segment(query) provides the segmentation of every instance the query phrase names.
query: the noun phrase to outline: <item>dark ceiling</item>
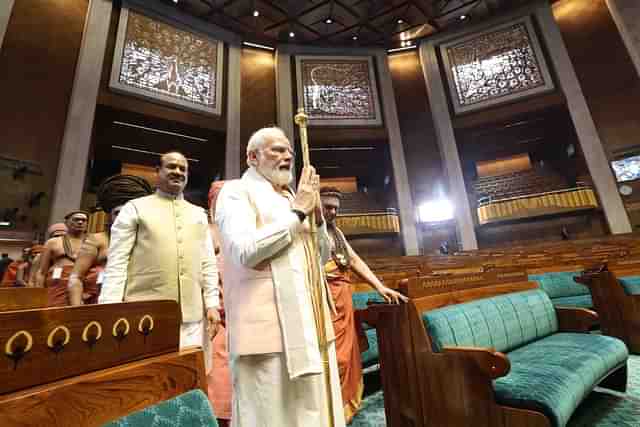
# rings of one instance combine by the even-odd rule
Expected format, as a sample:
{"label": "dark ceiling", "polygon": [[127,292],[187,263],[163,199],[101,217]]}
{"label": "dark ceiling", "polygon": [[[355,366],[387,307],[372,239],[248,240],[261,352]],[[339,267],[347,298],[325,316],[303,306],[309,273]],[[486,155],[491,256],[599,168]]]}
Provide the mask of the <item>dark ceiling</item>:
{"label": "dark ceiling", "polygon": [[189,14],[242,35],[246,41],[265,43],[287,42],[322,45],[397,47],[443,30],[474,22],[528,1],[526,0],[316,0],[177,0],[162,0]]}

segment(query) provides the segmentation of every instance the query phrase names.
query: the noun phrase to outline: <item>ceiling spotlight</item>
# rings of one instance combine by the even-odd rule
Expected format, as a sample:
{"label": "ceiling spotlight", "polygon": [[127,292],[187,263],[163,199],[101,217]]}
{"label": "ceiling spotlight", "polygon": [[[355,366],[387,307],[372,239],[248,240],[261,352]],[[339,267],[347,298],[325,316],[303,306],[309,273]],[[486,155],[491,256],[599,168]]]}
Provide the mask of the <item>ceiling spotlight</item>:
{"label": "ceiling spotlight", "polygon": [[329,18],[326,18],[324,22],[327,24],[332,24],[333,22],[332,18],[328,17]]}
{"label": "ceiling spotlight", "polygon": [[358,36],[356,35],[355,35],[351,38],[354,40],[358,40]]}
{"label": "ceiling spotlight", "polygon": [[400,18],[398,20],[397,18],[397,23],[400,24],[404,23],[404,20]]}
{"label": "ceiling spotlight", "polygon": [[258,17],[260,14],[258,10],[254,10],[253,12],[253,16],[256,17]]}
{"label": "ceiling spotlight", "polygon": [[174,3],[177,4],[179,0],[173,0]]}
{"label": "ceiling spotlight", "polygon": [[468,18],[467,17],[466,15],[462,15],[458,18],[460,18],[460,20],[464,20]]}
{"label": "ceiling spotlight", "polygon": [[289,35],[290,39],[291,38],[295,37],[295,33],[294,32],[290,32]]}

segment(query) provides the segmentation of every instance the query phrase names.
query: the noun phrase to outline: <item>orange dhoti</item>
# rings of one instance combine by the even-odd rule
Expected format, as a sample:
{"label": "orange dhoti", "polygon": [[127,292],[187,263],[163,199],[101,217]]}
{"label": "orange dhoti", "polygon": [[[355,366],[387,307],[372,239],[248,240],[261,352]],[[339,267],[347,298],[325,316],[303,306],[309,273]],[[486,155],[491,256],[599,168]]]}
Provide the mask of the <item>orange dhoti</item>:
{"label": "orange dhoti", "polygon": [[[68,294],[68,283],[69,277],[74,267],[73,265],[66,265],[62,267],[54,267],[49,270],[46,280],[46,286],[48,293],[48,307],[63,307],[69,305]],[[59,278],[54,279],[53,275],[57,268],[62,268],[62,270]]]}
{"label": "orange dhoti", "polygon": [[[97,304],[100,293],[101,288],[101,284],[97,284],[100,273],[104,271],[104,266],[95,266],[90,269],[85,278],[83,282],[83,304]],[[88,298],[84,298],[84,294],[88,294]]]}
{"label": "orange dhoti", "polygon": [[231,409],[232,393],[231,376],[229,362],[229,356],[226,343],[227,335],[226,328],[220,324],[216,335],[213,339],[212,344],[212,368],[207,378],[208,386],[208,395],[217,419],[231,420]]}
{"label": "orange dhoti", "polygon": [[357,332],[354,317],[354,311],[352,303],[352,287],[348,272],[339,271],[334,261],[330,261],[325,266],[329,286],[336,309],[336,314],[332,315],[332,320],[336,338],[336,348],[342,395],[346,422],[349,423],[353,417],[358,411],[362,402],[363,390],[362,364]]}

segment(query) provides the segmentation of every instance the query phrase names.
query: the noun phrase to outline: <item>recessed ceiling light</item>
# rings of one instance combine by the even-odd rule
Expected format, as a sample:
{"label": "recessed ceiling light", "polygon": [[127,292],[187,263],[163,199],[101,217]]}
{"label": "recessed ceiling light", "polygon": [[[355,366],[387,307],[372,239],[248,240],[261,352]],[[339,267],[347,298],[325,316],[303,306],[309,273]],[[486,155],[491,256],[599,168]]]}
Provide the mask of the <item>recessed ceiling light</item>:
{"label": "recessed ceiling light", "polygon": [[468,17],[465,15],[461,15],[460,18],[460,20],[464,20]]}
{"label": "recessed ceiling light", "polygon": [[289,35],[290,39],[291,38],[295,37],[295,33],[294,32],[290,32]]}
{"label": "recessed ceiling light", "polygon": [[332,18],[326,18],[324,22],[327,24],[329,24],[333,23],[333,22]]}
{"label": "recessed ceiling light", "polygon": [[177,4],[179,0],[173,0],[174,3]]}
{"label": "recessed ceiling light", "polygon": [[258,10],[254,10],[253,12],[253,16],[256,17],[258,17],[260,14]]}
{"label": "recessed ceiling light", "polygon": [[356,35],[355,35],[351,38],[354,40],[358,40],[358,36]]}
{"label": "recessed ceiling light", "polygon": [[404,23],[404,20],[402,19],[397,19],[397,23],[400,24]]}

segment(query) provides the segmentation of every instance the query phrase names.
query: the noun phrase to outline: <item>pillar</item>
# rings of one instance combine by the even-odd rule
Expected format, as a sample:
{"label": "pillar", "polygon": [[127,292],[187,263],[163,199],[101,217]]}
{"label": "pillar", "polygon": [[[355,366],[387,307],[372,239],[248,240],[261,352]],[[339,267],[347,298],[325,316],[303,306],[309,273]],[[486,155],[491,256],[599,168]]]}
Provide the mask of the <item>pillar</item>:
{"label": "pillar", "polygon": [[228,50],[227,103],[227,109],[226,113],[227,123],[225,153],[225,180],[240,178],[241,152],[241,143],[240,139],[241,135],[240,110],[241,105],[241,48],[239,44],[229,44]]}
{"label": "pillar", "polygon": [[568,108],[591,176],[598,194],[611,234],[628,233],[632,231],[631,225],[621,198],[606,155],[599,136],[559,29],[548,4],[544,3],[535,8],[535,14],[552,63],[558,80],[564,92]]}
{"label": "pillar", "polygon": [[630,56],[639,75],[640,73],[640,2],[637,0],[605,0],[614,21],[628,50]]}
{"label": "pillar", "polygon": [[4,36],[6,32],[14,3],[14,0],[4,0],[0,5],[0,49],[1,49],[3,41]]}
{"label": "pillar", "polygon": [[391,76],[386,52],[380,51],[375,56],[379,79],[379,88],[381,99],[381,105],[387,129],[394,181],[400,217],[401,232],[405,251],[405,255],[420,255],[420,249],[416,221],[416,210],[413,203],[410,189],[398,116]]}
{"label": "pillar", "polygon": [[112,9],[112,0],[91,0],[88,8],[83,37],[81,44],[65,126],[49,223],[59,222],[67,212],[80,207],[84,187],[95,112]]}
{"label": "pillar", "polygon": [[448,180],[449,196],[454,207],[457,234],[463,250],[474,250],[478,247],[473,218],[468,198],[458,151],[444,86],[438,65],[436,54],[436,46],[432,41],[420,44],[420,55],[422,68],[427,88],[429,101],[434,121],[436,133]]}

